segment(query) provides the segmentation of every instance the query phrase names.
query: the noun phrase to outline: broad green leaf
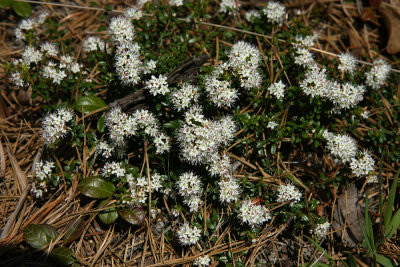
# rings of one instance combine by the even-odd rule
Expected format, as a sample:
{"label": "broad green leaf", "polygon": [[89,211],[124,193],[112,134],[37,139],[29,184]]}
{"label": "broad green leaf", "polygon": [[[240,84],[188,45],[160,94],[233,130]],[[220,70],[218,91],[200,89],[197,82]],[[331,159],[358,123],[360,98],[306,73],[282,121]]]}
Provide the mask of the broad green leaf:
{"label": "broad green leaf", "polygon": [[[107,105],[101,98],[94,96],[81,96],[75,104],[75,110],[78,112],[82,112],[82,106],[85,114],[86,114],[97,110],[108,106]],[[106,108],[106,109],[107,110],[109,108]]]}
{"label": "broad green leaf", "polygon": [[392,218],[390,223],[388,227],[385,230],[385,235],[387,238],[391,238],[398,229],[400,226],[400,209],[399,209]]}
{"label": "broad green leaf", "polygon": [[50,225],[44,224],[30,224],[23,230],[24,234],[24,240],[32,247],[36,249],[39,249],[44,247],[57,238],[59,234],[56,230],[55,228]]}
{"label": "broad green leaf", "polygon": [[111,183],[106,181],[99,177],[95,176],[91,176],[81,181],[78,187],[81,192],[85,195],[89,197],[97,199],[101,199],[109,197],[114,191],[115,190],[115,186]]}
{"label": "broad green leaf", "polygon": [[63,266],[70,265],[75,262],[75,259],[73,251],[69,248],[65,247],[56,247],[58,248],[54,248],[49,255],[50,260],[58,266]]}
{"label": "broad green leaf", "polygon": [[5,8],[11,6],[11,5],[13,1],[14,0],[0,0],[0,8]]}
{"label": "broad green leaf", "polygon": [[136,206],[129,209],[126,208],[119,211],[119,215],[126,221],[131,224],[136,225],[142,225],[145,219],[145,214],[144,209],[140,206]]}
{"label": "broad green leaf", "polygon": [[[118,213],[116,209],[114,208],[110,208],[110,209],[100,212],[98,215],[99,220],[105,224],[110,224],[114,223],[117,219],[118,217]],[[106,205],[108,201],[109,200],[104,200],[100,202],[99,207],[100,208]]]}
{"label": "broad green leaf", "polygon": [[389,192],[389,196],[387,201],[386,206],[384,217],[384,225],[387,229],[392,218],[392,213],[395,197],[397,189],[397,184],[400,171],[399,169],[394,179],[391,187]]}
{"label": "broad green leaf", "polygon": [[393,265],[392,261],[388,258],[384,256],[379,254],[375,254],[377,262],[383,266],[386,267],[393,267]]}
{"label": "broad green leaf", "polygon": [[31,5],[29,3],[23,2],[13,2],[12,5],[13,10],[20,16],[24,17],[28,17],[31,15],[32,11]]}
{"label": "broad green leaf", "polygon": [[64,236],[64,240],[63,244],[65,245],[70,243],[79,238],[81,235],[85,227],[85,221],[81,218],[79,218],[79,219],[71,223],[66,226],[67,231],[65,235]]}

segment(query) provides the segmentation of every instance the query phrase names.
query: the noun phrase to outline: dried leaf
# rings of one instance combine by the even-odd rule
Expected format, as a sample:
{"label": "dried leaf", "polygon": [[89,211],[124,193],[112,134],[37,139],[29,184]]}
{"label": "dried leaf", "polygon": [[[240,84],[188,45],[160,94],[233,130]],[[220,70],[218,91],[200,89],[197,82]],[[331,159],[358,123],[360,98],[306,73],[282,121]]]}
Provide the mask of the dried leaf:
{"label": "dried leaf", "polygon": [[85,227],[85,221],[80,218],[79,219],[73,222],[74,223],[69,223],[66,227],[67,231],[65,235],[64,236],[64,245],[68,244],[72,242],[80,237]]}
{"label": "dried leaf", "polygon": [[379,12],[382,16],[386,29],[388,33],[388,40],[387,44],[386,49],[389,54],[395,54],[399,52],[400,52],[400,7],[392,5],[386,4],[385,3],[379,8]]}
{"label": "dried leaf", "polygon": [[[351,247],[355,247],[363,241],[363,234],[361,229],[360,224],[364,227],[364,213],[363,209],[359,203],[359,192],[354,183],[347,189],[347,195],[344,191],[337,199],[336,204],[334,208],[334,219],[332,225],[334,229],[336,234],[341,238],[343,234],[343,241],[345,245]],[[343,233],[343,229],[346,222],[346,228]]]}

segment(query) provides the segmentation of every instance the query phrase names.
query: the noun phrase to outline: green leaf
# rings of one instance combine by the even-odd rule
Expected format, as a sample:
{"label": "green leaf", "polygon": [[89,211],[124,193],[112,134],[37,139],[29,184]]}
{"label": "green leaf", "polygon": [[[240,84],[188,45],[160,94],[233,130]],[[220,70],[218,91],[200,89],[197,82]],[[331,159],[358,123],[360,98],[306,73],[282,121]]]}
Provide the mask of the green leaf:
{"label": "green leaf", "polygon": [[52,262],[58,266],[63,265],[63,266],[70,265],[75,262],[75,259],[73,251],[69,248],[65,247],[56,247],[58,248],[54,248],[49,255],[49,257]]}
{"label": "green leaf", "polygon": [[368,197],[368,193],[366,196],[365,211],[365,227],[366,225],[365,232],[362,228],[362,231],[368,243],[368,245],[374,254],[376,251],[376,250],[374,242],[374,236],[371,219],[370,218],[368,209],[369,209]]}
{"label": "green leaf", "polygon": [[119,211],[119,214],[124,220],[133,225],[142,225],[145,219],[145,213],[143,207],[142,207],[138,205],[128,209],[126,208]]}
{"label": "green leaf", "polygon": [[0,8],[5,8],[11,6],[13,0],[0,0]]}
{"label": "green leaf", "polygon": [[55,228],[50,225],[44,224],[30,224],[23,230],[24,234],[24,240],[32,247],[36,249],[40,249],[44,247],[57,238],[59,234],[56,230]]}
{"label": "green leaf", "polygon": [[103,108],[107,107],[105,110],[109,109],[108,108],[106,103],[100,98],[95,96],[83,96],[82,98],[81,96],[75,104],[75,110],[78,112],[82,112],[82,106],[85,114],[86,114],[97,110]]}
{"label": "green leaf", "polygon": [[392,218],[392,219],[389,225],[385,230],[385,234],[386,238],[391,238],[400,226],[400,209],[399,209]]}
{"label": "green leaf", "polygon": [[400,171],[399,169],[394,179],[391,187],[389,192],[389,196],[386,205],[384,217],[384,223],[385,229],[388,228],[390,221],[391,223],[392,217],[392,213],[395,197],[397,189],[397,184]]}
{"label": "green leaf", "polygon": [[104,120],[105,122],[105,117],[103,116],[102,118],[101,116],[97,122],[97,128],[99,132],[99,133],[103,133],[105,129]]}
{"label": "green leaf", "polygon": [[350,267],[357,267],[358,265],[356,260],[355,259],[355,258],[350,252],[346,252],[347,257],[349,264]]}
{"label": "green leaf", "polygon": [[106,181],[99,177],[95,176],[91,176],[81,181],[78,187],[81,192],[86,196],[97,199],[100,199],[109,197],[114,191],[115,190],[115,186],[111,183]]}
{"label": "green leaf", "polygon": [[375,254],[377,262],[382,265],[386,267],[393,267],[393,265],[392,261],[388,258],[382,255],[376,254]]}
{"label": "green leaf", "polygon": [[[99,213],[98,216],[99,220],[105,224],[110,224],[114,223],[117,219],[118,217],[118,213],[116,209],[115,208],[111,208],[111,209],[106,210]],[[104,206],[108,203],[108,200],[104,200],[100,202],[99,207],[100,208]]]}
{"label": "green leaf", "polygon": [[81,218],[79,218],[79,219],[73,222],[68,224],[66,227],[67,231],[65,235],[64,236],[64,240],[63,244],[65,245],[70,243],[79,238],[81,235],[85,227],[85,221]]}
{"label": "green leaf", "polygon": [[28,17],[31,15],[32,11],[31,5],[29,3],[23,2],[13,2],[12,5],[13,10],[20,16],[23,17]]}

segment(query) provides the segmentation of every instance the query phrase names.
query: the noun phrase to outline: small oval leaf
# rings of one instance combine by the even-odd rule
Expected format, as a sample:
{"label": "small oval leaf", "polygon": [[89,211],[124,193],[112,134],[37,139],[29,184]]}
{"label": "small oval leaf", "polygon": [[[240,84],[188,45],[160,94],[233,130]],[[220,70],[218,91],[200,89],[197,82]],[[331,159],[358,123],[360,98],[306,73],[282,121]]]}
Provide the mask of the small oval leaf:
{"label": "small oval leaf", "polygon": [[144,208],[138,205],[129,209],[127,208],[120,210],[119,213],[122,218],[129,223],[133,225],[138,225],[138,226],[142,225],[145,219],[145,213]]}
{"label": "small oval leaf", "polygon": [[100,117],[97,122],[97,128],[99,132],[99,133],[103,133],[105,129],[105,123],[104,125],[105,119],[104,115],[103,117]]}
{"label": "small oval leaf", "polygon": [[31,15],[32,11],[31,5],[29,3],[23,2],[18,2],[14,1],[12,4],[12,7],[15,12],[20,16],[24,17],[28,17]]}
{"label": "small oval leaf", "polygon": [[[107,107],[107,105],[102,99],[96,96],[83,96],[82,98],[81,96],[75,104],[75,110],[78,112],[82,112],[82,108],[83,106],[84,114],[89,113],[102,108]],[[109,108],[105,109],[107,110]]]}
{"label": "small oval leaf", "polygon": [[85,195],[92,198],[99,199],[106,198],[110,196],[114,191],[115,190],[115,186],[111,183],[106,181],[101,178],[96,176],[92,176],[85,179],[80,183],[78,187],[81,192]]}
{"label": "small oval leaf", "polygon": [[32,247],[36,249],[38,249],[42,248],[47,245],[53,240],[57,238],[59,234],[55,228],[50,225],[44,224],[30,224],[23,230],[24,234],[24,240]]}
{"label": "small oval leaf", "polygon": [[79,219],[73,222],[68,224],[66,227],[67,231],[65,235],[64,236],[64,240],[63,244],[65,245],[70,243],[79,238],[81,235],[85,227],[85,221],[81,218],[79,218]]}
{"label": "small oval leaf", "polygon": [[56,247],[58,248],[54,248],[49,255],[50,260],[57,266],[61,266],[59,265],[65,266],[70,265],[75,262],[75,259],[73,251],[69,248],[65,247]]}
{"label": "small oval leaf", "polygon": [[[118,213],[116,209],[115,208],[111,208],[111,209],[106,210],[99,213],[98,216],[99,219],[102,223],[107,224],[111,224],[115,222],[118,218]],[[100,202],[99,207],[99,208],[104,206],[107,204],[108,200],[104,200]]]}

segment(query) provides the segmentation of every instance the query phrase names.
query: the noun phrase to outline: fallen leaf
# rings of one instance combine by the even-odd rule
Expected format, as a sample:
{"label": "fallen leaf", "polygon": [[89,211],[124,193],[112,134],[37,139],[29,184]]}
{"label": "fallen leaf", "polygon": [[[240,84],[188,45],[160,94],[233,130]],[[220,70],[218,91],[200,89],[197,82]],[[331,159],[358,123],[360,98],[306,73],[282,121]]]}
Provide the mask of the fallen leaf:
{"label": "fallen leaf", "polygon": [[[353,182],[337,199],[336,204],[334,208],[333,221],[332,226],[335,231],[335,233],[340,239],[343,233],[343,241],[346,246],[351,247],[355,247],[363,241],[363,234],[361,229],[360,224],[365,228],[364,217],[364,210],[359,203],[359,192],[357,188]],[[343,231],[345,224],[346,222],[346,227]]]}
{"label": "fallen leaf", "polygon": [[391,5],[384,2],[379,9],[379,13],[380,13],[383,19],[386,29],[388,33],[388,40],[387,44],[386,49],[389,54],[395,54],[400,52],[400,7],[395,5]]}

